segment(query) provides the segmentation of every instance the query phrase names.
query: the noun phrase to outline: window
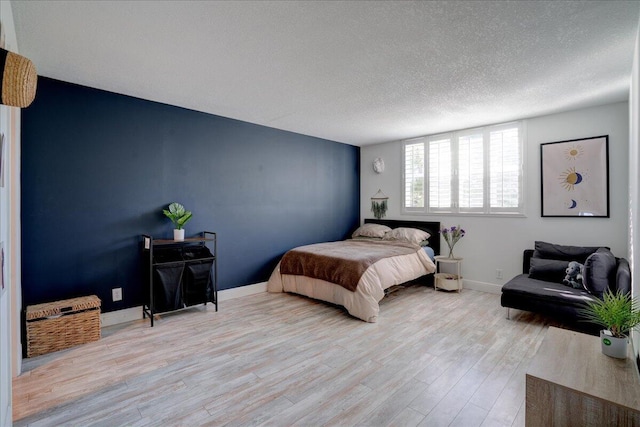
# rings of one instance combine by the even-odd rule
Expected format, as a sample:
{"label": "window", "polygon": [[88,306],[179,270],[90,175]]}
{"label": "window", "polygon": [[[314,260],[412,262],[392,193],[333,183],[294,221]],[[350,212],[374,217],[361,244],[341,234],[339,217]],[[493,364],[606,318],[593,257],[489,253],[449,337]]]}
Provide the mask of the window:
{"label": "window", "polygon": [[413,139],[403,143],[403,153],[404,213],[523,214],[522,179],[522,166],[523,162],[521,122]]}
{"label": "window", "polygon": [[404,159],[405,187],[405,206],[424,208],[424,143],[417,142],[415,143],[406,143],[404,147]]}
{"label": "window", "polygon": [[434,140],[428,142],[428,178],[429,206],[434,209],[448,208],[451,204],[452,196],[452,190],[450,177],[452,173],[451,153],[451,142],[450,138],[443,138]]}

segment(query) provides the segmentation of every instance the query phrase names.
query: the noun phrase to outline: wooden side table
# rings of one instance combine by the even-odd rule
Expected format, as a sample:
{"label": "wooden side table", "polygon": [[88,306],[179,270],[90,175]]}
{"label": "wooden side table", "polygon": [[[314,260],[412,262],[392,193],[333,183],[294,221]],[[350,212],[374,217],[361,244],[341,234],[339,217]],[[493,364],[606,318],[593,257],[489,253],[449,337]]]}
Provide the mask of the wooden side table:
{"label": "wooden side table", "polygon": [[[456,290],[461,293],[462,285],[461,265],[463,258],[450,258],[446,256],[435,256],[436,268],[436,272],[434,280],[434,289],[436,290],[439,288],[447,290]],[[440,264],[455,264],[456,268],[456,273],[440,273],[439,270]]]}
{"label": "wooden side table", "polygon": [[574,426],[640,426],[640,381],[632,352],[629,347],[627,359],[615,359],[602,354],[599,338],[554,327],[550,327],[526,374],[526,398],[525,423],[527,427]]}

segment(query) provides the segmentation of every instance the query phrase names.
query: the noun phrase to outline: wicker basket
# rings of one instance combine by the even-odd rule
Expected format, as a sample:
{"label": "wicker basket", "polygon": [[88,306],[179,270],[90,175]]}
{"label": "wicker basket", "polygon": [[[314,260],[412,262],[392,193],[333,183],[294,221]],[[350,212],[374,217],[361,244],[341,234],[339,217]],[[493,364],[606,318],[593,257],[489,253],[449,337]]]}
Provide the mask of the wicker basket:
{"label": "wicker basket", "polygon": [[437,289],[454,290],[459,290],[459,279],[458,275],[454,274],[446,273],[436,273],[435,276],[435,286]]}
{"label": "wicker basket", "polygon": [[100,306],[102,301],[96,296],[89,296],[29,306],[26,310],[27,357],[32,357],[68,348],[76,345],[99,340],[101,336]]}

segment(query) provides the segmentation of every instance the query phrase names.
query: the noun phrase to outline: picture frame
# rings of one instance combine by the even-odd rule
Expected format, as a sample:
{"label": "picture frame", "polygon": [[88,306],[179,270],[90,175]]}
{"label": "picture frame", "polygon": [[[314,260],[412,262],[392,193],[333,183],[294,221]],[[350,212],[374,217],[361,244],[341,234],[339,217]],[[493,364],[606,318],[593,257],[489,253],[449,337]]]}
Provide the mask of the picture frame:
{"label": "picture frame", "polygon": [[609,135],[603,135],[594,137],[553,142],[541,143],[541,217],[595,217],[610,218],[609,173]]}

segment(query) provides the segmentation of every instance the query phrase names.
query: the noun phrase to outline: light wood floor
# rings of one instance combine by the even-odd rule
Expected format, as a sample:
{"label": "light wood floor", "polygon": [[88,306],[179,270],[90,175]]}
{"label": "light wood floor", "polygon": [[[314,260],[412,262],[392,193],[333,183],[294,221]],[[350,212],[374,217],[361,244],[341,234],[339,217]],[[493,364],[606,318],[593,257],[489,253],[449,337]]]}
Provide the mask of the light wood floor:
{"label": "light wood floor", "polygon": [[13,380],[14,426],[38,426],[175,426],[220,425],[317,426],[524,426],[525,372],[549,325],[540,317],[516,311],[513,320],[507,320],[498,295],[466,290],[458,295],[415,284],[390,294],[382,302],[378,324],[369,324],[348,316],[341,308],[290,294],[260,294],[222,302],[218,313],[209,305],[162,317],[153,328],[141,321],[104,329],[101,341],[23,361],[23,375]]}

